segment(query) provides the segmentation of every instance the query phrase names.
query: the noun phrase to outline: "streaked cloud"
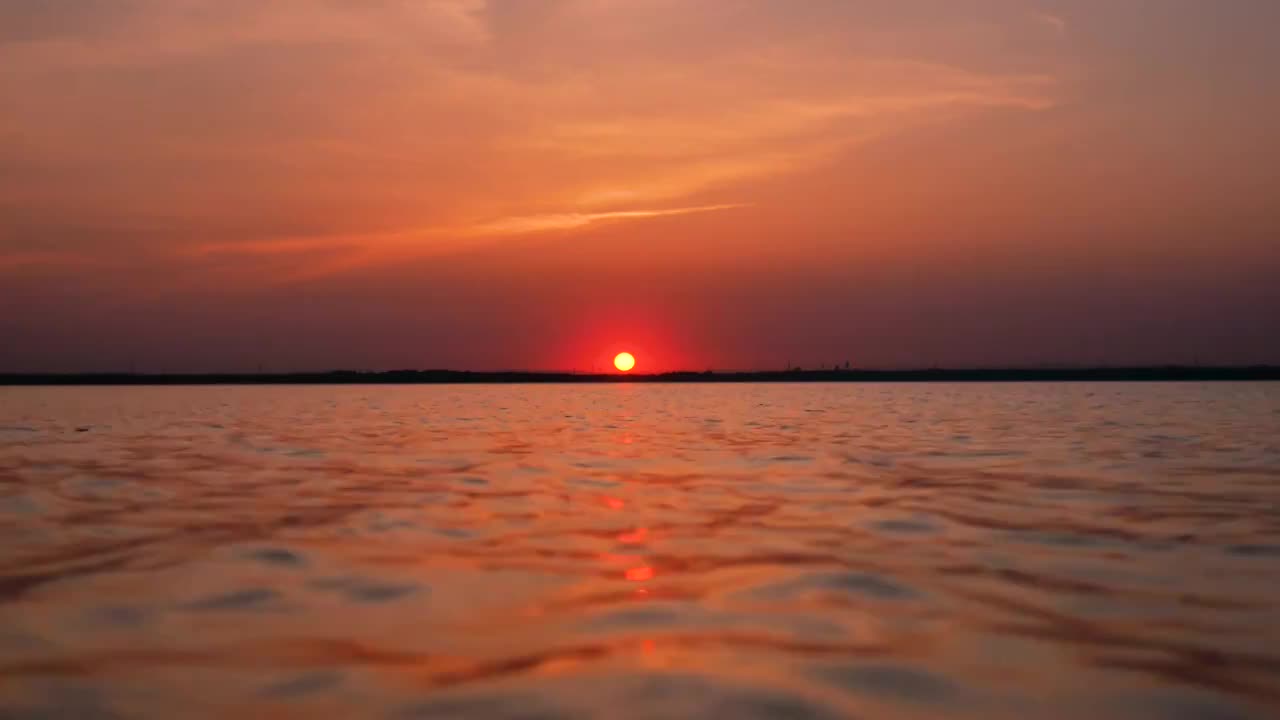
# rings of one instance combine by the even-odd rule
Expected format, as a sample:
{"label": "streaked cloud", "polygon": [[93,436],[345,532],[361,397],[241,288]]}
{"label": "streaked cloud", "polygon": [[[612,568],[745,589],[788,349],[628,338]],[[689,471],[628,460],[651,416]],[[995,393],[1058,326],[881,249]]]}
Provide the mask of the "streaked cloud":
{"label": "streaked cloud", "polygon": [[1062,16],[1045,12],[1040,12],[1033,15],[1038,22],[1051,28],[1060,34],[1066,32],[1068,26],[1066,20]]}
{"label": "streaked cloud", "polygon": [[197,246],[192,250],[196,254],[230,253],[235,254],[278,254],[357,246],[375,249],[414,248],[429,250],[424,244],[439,239],[491,238],[577,229],[600,222],[647,219],[735,209],[743,207],[740,203],[689,207],[585,213],[581,212],[555,213],[513,217],[461,226],[366,234],[280,238],[251,242],[217,243]]}
{"label": "streaked cloud", "polygon": [[[870,141],[957,114],[1004,110],[1034,112],[1054,106],[1060,91],[1052,74],[870,49],[897,20],[833,25],[846,37],[839,43],[812,43],[809,29],[726,26],[726,6],[569,0],[534,4],[459,0],[345,2],[341,0],[138,0],[116,6],[57,2],[57,11],[23,11],[22,32],[0,42],[0,94],[24,100],[0,124],[21,175],[0,176],[0,191],[30,211],[118,226],[161,215],[189,228],[171,241],[186,248],[244,247],[246,258],[363,238],[377,248],[399,245],[452,247],[461,237],[512,235],[647,217],[651,207],[718,208],[754,182],[816,168]],[[676,48],[663,29],[674,14],[698,33]],[[321,226],[301,239],[282,239],[267,226],[301,224]],[[835,21],[850,13],[842,4],[812,5]],[[264,229],[217,236],[212,227],[226,224]],[[402,236],[384,227],[432,228]]]}
{"label": "streaked cloud", "polygon": [[321,277],[345,270],[404,260],[459,252],[492,244],[506,237],[578,230],[599,223],[633,221],[730,210],[745,207],[739,203],[690,207],[592,212],[547,213],[507,218],[452,227],[426,228],[389,232],[293,237],[199,245],[183,252],[189,257],[217,256],[280,257],[296,256],[309,259],[305,266],[277,278],[288,282]]}
{"label": "streaked cloud", "polygon": [[464,234],[481,236],[519,234],[575,229],[601,222],[623,220],[633,220],[684,215],[734,209],[744,206],[740,204],[721,204],[680,208],[648,210],[629,210],[587,213],[558,213],[515,217],[478,225],[463,229]]}

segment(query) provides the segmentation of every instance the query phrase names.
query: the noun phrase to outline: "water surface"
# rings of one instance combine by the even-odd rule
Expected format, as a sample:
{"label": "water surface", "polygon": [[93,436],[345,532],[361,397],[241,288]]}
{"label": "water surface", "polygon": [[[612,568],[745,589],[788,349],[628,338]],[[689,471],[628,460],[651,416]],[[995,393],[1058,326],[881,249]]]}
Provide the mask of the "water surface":
{"label": "water surface", "polygon": [[1268,718],[1280,714],[1280,384],[717,385],[95,388],[0,388],[0,718],[316,717],[425,718]]}

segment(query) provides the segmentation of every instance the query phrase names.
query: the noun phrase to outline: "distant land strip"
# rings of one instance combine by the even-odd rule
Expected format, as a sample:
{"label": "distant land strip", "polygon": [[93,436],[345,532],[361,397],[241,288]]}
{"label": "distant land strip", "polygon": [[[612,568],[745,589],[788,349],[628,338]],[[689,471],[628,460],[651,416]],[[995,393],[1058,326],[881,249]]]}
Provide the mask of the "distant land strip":
{"label": "distant land strip", "polygon": [[1188,381],[1280,381],[1280,365],[1227,367],[1173,366],[1083,368],[929,369],[891,370],[864,369],[697,372],[676,372],[656,374],[589,374],[553,372],[421,370],[374,371],[339,371],[304,373],[214,373],[192,374],[100,373],[68,374],[42,373],[0,373],[0,386],[172,385],[284,385],[307,384],[527,384],[550,383],[687,383],[876,382],[1157,382]]}

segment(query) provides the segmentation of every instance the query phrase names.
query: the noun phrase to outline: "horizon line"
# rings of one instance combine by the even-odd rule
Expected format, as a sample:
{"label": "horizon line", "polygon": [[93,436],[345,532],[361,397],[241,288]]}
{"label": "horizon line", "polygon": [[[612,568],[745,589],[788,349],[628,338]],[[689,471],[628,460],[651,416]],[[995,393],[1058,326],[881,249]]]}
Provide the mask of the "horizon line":
{"label": "horizon line", "polygon": [[280,384],[441,384],[460,383],[491,384],[671,382],[708,382],[901,381],[1114,381],[1280,380],[1280,364],[1195,365],[1166,364],[1162,365],[931,367],[899,368],[833,368],[765,370],[684,370],[650,373],[505,370],[500,371],[436,369],[368,370],[338,369],[318,371],[252,372],[141,372],[101,371],[79,372],[0,372],[0,386],[75,385]]}

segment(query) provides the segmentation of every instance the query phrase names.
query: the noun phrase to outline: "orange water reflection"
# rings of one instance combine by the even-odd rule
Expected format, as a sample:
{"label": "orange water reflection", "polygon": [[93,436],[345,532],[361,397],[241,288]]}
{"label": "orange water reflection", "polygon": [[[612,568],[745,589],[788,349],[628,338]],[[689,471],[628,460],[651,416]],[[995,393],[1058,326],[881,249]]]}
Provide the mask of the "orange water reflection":
{"label": "orange water reflection", "polygon": [[638,386],[627,388],[135,388],[0,392],[0,716],[33,717],[557,717],[833,717],[1099,718],[1164,717],[1182,702],[1207,716],[1266,717],[1280,706],[1277,560],[1280,556],[1280,386]]}
{"label": "orange water reflection", "polygon": [[644,544],[648,537],[648,528],[639,528],[630,532],[618,533],[617,538],[620,543],[627,544]]}
{"label": "orange water reflection", "polygon": [[654,568],[647,566],[643,566],[626,569],[625,576],[627,580],[635,582],[642,582],[647,581],[653,578],[655,573]]}

